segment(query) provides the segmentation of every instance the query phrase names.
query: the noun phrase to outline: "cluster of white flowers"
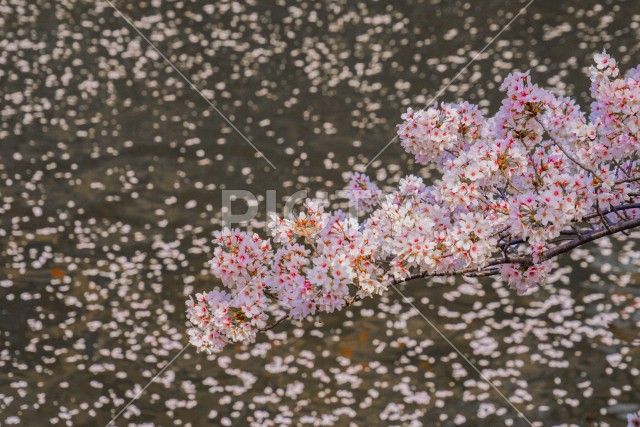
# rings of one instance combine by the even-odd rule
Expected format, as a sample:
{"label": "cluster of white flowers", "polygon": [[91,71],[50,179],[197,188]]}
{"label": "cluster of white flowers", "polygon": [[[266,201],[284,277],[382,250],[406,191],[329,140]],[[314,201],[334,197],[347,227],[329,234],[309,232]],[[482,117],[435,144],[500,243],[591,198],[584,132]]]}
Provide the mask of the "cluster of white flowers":
{"label": "cluster of white flowers", "polygon": [[405,122],[398,127],[398,134],[403,146],[407,152],[414,155],[417,161],[422,163],[435,162],[440,166],[445,165],[450,160],[469,148],[472,142],[481,138],[485,122],[477,106],[464,102],[456,105],[446,104],[437,105],[426,110],[415,111],[411,108],[401,117]]}
{"label": "cluster of white flowers", "polygon": [[638,202],[640,169],[637,153],[640,146],[640,66],[622,78],[614,60],[605,53],[596,55],[596,66],[591,69],[593,102],[589,118],[568,98],[560,97],[532,83],[529,73],[509,74],[501,88],[507,94],[496,116],[486,119],[473,104],[441,104],[418,112],[409,109],[397,131],[403,147],[421,163],[435,162],[443,176],[429,186],[416,176],[404,177],[395,191],[384,194],[363,174],[354,174],[348,188],[353,205],[368,216],[360,221],[339,211],[326,213],[320,201],[308,200],[302,212],[293,218],[274,218],[269,225],[275,249],[270,242],[235,229],[216,233],[213,271],[228,290],[199,294],[188,302],[191,342],[201,349],[213,351],[229,342],[254,339],[256,332],[267,325],[271,305],[285,310],[290,318],[301,319],[311,314],[342,309],[356,299],[384,292],[392,281],[399,282],[415,275],[434,275],[485,272],[499,275],[520,294],[531,292],[543,284],[552,265],[544,255],[557,244],[556,240],[563,232],[580,239],[579,225],[588,230],[612,226],[640,215],[640,210],[628,205]]}
{"label": "cluster of white flowers", "polygon": [[352,205],[357,209],[359,213],[367,213],[373,210],[380,200],[381,192],[376,184],[372,183],[370,179],[365,175],[357,172],[353,174],[348,186],[347,187],[347,194]]}
{"label": "cluster of white flowers", "polygon": [[[278,250],[272,249],[270,243],[246,232],[226,229],[216,233],[214,257],[210,262],[214,273],[231,292],[213,291],[207,294],[199,294],[187,301],[189,319],[193,326],[189,331],[191,343],[201,350],[216,351],[231,342],[253,340],[257,331],[266,326],[268,307],[275,302],[287,311],[290,318],[302,319],[319,311],[328,313],[341,309],[352,301],[355,296],[359,298],[382,293],[386,288],[382,282],[384,273],[374,256],[375,247],[369,231],[363,231],[355,218],[349,218],[343,212],[325,213],[321,201],[307,200],[303,211],[291,220],[274,217],[269,226]],[[352,286],[357,290],[352,296]]]}

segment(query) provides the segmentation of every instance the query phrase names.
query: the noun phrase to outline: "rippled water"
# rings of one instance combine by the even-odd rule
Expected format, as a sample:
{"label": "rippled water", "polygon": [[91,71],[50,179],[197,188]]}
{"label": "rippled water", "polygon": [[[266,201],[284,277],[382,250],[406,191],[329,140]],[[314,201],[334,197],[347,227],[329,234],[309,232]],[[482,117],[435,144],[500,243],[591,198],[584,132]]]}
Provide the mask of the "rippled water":
{"label": "rippled water", "polygon": [[[221,189],[244,189],[262,196],[274,189],[281,199],[298,191],[339,190],[352,170],[361,170],[392,137],[401,112],[409,105],[420,106],[447,84],[526,3],[495,1],[350,2],[118,1],[114,4],[255,143],[276,166],[274,171],[106,2],[0,0],[0,249],[0,425],[105,425],[186,343],[183,299],[195,290],[207,290],[217,284],[206,268],[212,231],[220,227]],[[503,425],[527,425],[399,295],[390,294],[342,313],[299,324],[282,325],[250,346],[229,347],[217,357],[186,350],[135,402],[114,425]],[[637,314],[632,310],[640,295],[638,232],[631,238],[613,239],[561,258],[556,282],[532,296],[520,297],[494,281],[417,281],[402,290],[536,425],[623,425],[626,413],[640,409]],[[496,112],[500,98],[499,83],[513,69],[532,69],[534,80],[589,105],[586,69],[593,53],[605,48],[626,68],[640,63],[640,3],[636,1],[536,1],[443,93],[442,100],[479,102],[486,112]],[[392,144],[366,171],[382,184],[391,185],[405,173],[431,174],[412,163],[397,144]],[[251,224],[259,229],[266,206],[260,205],[261,218]]]}

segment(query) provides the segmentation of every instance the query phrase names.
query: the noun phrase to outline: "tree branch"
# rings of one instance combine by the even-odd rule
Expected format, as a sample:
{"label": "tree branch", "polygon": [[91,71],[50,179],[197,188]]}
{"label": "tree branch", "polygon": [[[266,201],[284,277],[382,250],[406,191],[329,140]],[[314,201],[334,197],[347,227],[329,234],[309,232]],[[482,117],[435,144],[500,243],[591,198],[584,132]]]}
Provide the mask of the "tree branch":
{"label": "tree branch", "polygon": [[290,318],[288,317],[290,316],[286,315],[276,320],[275,322],[270,325],[266,326],[265,328],[261,328],[257,329],[258,331],[263,332],[273,329],[281,323]]}
{"label": "tree branch", "polygon": [[592,169],[583,164],[568,152],[555,138],[547,129],[544,125],[538,118],[533,118],[542,128],[547,134],[551,140],[562,152],[565,156],[579,167],[586,171],[591,173],[594,176],[601,182],[604,180]]}
{"label": "tree branch", "polygon": [[[490,260],[482,267],[469,267],[462,269],[446,272],[417,272],[403,278],[391,278],[387,279],[388,286],[396,285],[422,278],[464,275],[470,277],[485,277],[499,274],[500,270],[498,266],[506,264],[535,264],[532,257],[504,257]],[[578,237],[567,242],[559,245],[542,254],[539,258],[538,263],[549,260],[583,245],[604,237],[635,228],[640,226],[640,217],[631,220],[611,225],[607,228],[598,229],[578,235]],[[288,315],[280,318],[267,327],[257,330],[263,332],[274,328],[289,318]],[[363,298],[357,295],[347,302],[347,307]]]}

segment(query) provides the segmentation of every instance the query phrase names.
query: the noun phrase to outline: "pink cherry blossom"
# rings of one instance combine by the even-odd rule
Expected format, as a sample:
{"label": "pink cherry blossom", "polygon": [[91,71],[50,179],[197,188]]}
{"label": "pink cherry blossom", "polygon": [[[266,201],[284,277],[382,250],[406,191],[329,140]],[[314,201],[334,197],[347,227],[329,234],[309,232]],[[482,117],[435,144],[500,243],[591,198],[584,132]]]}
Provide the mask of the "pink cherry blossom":
{"label": "pink cherry blossom", "polygon": [[301,212],[289,218],[272,217],[269,226],[271,241],[233,228],[215,232],[213,259],[210,264],[214,275],[221,280],[224,289],[196,294],[187,303],[190,342],[203,351],[217,351],[230,342],[253,341],[257,333],[287,318],[302,320],[309,316],[343,309],[359,299],[384,293],[389,286],[418,277],[463,274],[474,276],[497,275],[520,296],[530,293],[544,285],[557,255],[577,245],[614,232],[613,227],[629,228],[638,225],[640,188],[640,66],[622,78],[615,60],[604,52],[595,56],[595,66],[591,68],[591,114],[584,114],[573,100],[557,95],[533,83],[529,73],[513,72],[501,84],[506,96],[495,116],[486,119],[476,106],[465,102],[456,104],[442,103],[420,111],[408,109],[396,131],[403,148],[421,163],[435,163],[442,176],[429,184],[413,174],[402,179],[396,190],[384,194],[366,175],[354,173],[347,187],[349,198],[361,217],[327,211],[319,200],[307,200]]}

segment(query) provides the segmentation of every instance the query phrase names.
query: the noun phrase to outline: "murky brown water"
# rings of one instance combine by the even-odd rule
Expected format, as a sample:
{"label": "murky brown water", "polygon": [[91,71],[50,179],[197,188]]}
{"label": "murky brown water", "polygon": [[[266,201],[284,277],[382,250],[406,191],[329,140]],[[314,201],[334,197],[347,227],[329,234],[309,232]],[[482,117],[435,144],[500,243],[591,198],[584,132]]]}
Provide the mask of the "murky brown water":
{"label": "murky brown water", "polygon": [[[281,199],[299,190],[340,190],[349,172],[362,169],[391,138],[402,111],[409,105],[420,106],[446,84],[518,11],[526,2],[482,1],[365,2],[119,1],[115,4],[276,164],[274,171],[105,2],[0,0],[0,297],[0,425],[105,425],[186,343],[183,301],[193,290],[207,290],[217,284],[206,268],[212,231],[219,228],[221,189],[244,189],[263,196],[275,189]],[[229,348],[215,358],[187,350],[114,425],[527,425],[399,296],[391,294],[320,321],[283,325],[249,347]],[[634,238],[577,252],[560,260],[556,283],[529,297],[520,297],[494,282],[414,282],[403,289],[423,312],[492,379],[523,413],[538,425],[624,425],[625,413],[640,409],[638,349],[629,342],[638,336],[638,314],[625,314],[639,293],[637,233]],[[531,69],[536,81],[589,105],[586,69],[593,53],[605,48],[626,68],[640,63],[640,3],[636,1],[536,1],[445,92],[441,99],[478,101],[487,112],[496,111],[501,95],[496,87],[511,69]],[[394,143],[367,171],[382,184],[391,185],[407,172],[425,174]]]}

